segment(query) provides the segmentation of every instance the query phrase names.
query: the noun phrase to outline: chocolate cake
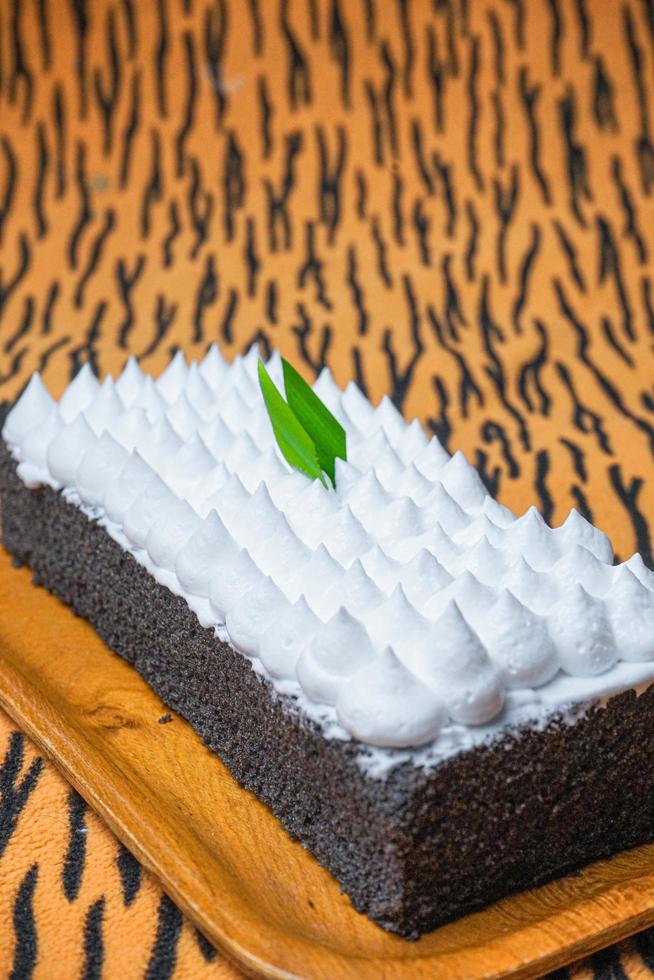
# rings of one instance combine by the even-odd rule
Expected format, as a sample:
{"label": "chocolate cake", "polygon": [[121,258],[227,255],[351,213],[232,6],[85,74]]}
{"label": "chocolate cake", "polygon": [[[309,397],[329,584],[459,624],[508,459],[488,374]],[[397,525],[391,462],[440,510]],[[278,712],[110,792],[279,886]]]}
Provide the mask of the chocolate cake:
{"label": "chocolate cake", "polygon": [[[337,459],[334,488],[290,468],[278,448],[257,384],[257,350],[228,365],[214,346],[201,363],[188,365],[179,353],[155,382],[131,358],[116,383],[109,376],[101,383],[84,367],[56,404],[36,374],[6,419],[0,449],[0,493],[4,546],[47,588],[91,623],[110,648],[131,663],[168,705],[185,717],[240,782],[268,804],[283,825],[333,873],[356,908],[387,929],[412,938],[454,917],[628,847],[654,839],[654,692],[654,576],[637,556],[616,566],[608,538],[573,511],[561,527],[549,528],[534,508],[519,518],[492,499],[461,453],[451,456],[414,421],[408,425],[387,398],[374,408],[352,383],[342,392],[325,369],[313,387],[347,432],[347,461]],[[275,354],[267,367],[281,387],[280,360]]]}

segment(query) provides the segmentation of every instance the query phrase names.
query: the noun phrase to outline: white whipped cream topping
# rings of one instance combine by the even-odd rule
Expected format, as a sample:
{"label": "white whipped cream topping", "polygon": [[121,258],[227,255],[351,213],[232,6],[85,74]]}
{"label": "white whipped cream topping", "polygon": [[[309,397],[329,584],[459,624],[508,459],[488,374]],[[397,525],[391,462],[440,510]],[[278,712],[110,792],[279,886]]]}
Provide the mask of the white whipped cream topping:
{"label": "white whipped cream topping", "polygon": [[[348,462],[336,461],[336,489],[328,489],[289,468],[278,449],[257,384],[257,348],[228,365],[214,344],[202,362],[189,365],[179,352],[155,382],[130,358],[117,382],[108,377],[100,384],[86,365],[55,404],[36,373],[6,420],[2,434],[18,462],[18,474],[28,486],[51,485],[104,525],[112,536],[170,590],[184,597],[203,625],[210,626],[324,728],[328,737],[357,738],[390,759],[387,750],[410,749],[414,757],[431,758],[470,744],[511,720],[533,718],[654,678],[654,575],[636,555],[621,566],[613,566],[610,540],[573,510],[561,527],[550,529],[533,507],[519,518],[490,497],[476,471],[459,451],[452,456],[415,421],[407,423],[386,396],[376,409],[352,382],[342,392],[325,368],[313,387],[347,429]],[[279,385],[281,362],[276,353],[267,364]]]}

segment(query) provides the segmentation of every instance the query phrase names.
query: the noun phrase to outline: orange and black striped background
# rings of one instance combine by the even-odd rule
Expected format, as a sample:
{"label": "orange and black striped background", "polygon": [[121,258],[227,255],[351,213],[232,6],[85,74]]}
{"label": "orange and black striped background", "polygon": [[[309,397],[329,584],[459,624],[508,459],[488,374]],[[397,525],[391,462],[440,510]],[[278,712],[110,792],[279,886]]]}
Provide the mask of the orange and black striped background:
{"label": "orange and black striped background", "polygon": [[[342,384],[353,377],[372,398],[388,391],[407,416],[417,415],[450,449],[463,448],[502,501],[522,511],[533,502],[555,524],[574,506],[609,533],[621,558],[637,549],[652,562],[654,407],[654,3],[650,0],[0,0],[0,392],[11,399],[37,368],[55,391],[87,360],[101,373],[118,371],[131,351],[156,372],[179,346],[195,357],[217,338],[231,356],[257,341],[280,349],[310,377],[328,363]],[[21,977],[235,976],[7,718],[0,719],[0,974]],[[575,976],[634,977],[654,973],[654,940],[646,934],[569,971]]]}

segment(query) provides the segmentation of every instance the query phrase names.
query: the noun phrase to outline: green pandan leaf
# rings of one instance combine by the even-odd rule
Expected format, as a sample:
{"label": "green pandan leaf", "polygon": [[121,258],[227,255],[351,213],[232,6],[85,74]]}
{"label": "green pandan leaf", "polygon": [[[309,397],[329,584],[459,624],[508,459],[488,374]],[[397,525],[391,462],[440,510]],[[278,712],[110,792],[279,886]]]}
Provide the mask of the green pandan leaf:
{"label": "green pandan leaf", "polygon": [[346,460],[346,433],[342,426],[302,377],[290,363],[282,358],[285,391],[288,404],[297,419],[314,442],[320,467],[329,475],[332,484],[335,484],[335,461],[336,457]]}
{"label": "green pandan leaf", "polygon": [[259,360],[258,371],[260,387],[278,445],[289,464],[311,478],[320,480],[326,486],[317,451],[313,440],[301,424],[270,378],[263,363]]}

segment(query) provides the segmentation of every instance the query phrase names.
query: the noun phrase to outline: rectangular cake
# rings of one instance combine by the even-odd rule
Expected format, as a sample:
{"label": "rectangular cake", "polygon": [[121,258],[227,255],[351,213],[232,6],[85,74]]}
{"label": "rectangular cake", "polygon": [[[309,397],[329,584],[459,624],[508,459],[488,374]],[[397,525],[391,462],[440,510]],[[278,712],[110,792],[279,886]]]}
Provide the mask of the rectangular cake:
{"label": "rectangular cake", "polygon": [[[200,363],[188,364],[179,352],[156,381],[130,359],[119,378],[100,381],[84,366],[56,403],[35,374],[4,421],[0,451],[0,496],[4,545],[35,579],[89,621],[111,649],[129,661],[166,703],[186,719],[241,783],[268,804],[281,823],[332,872],[356,908],[384,928],[413,939],[444,921],[628,847],[654,840],[654,575],[637,556],[615,566],[610,541],[574,511],[560,527],[550,528],[533,507],[520,518],[494,500],[462,453],[451,455],[415,421],[407,423],[386,397],[375,408],[352,382],[343,392],[325,369],[312,387],[346,431],[348,460],[336,459],[334,481],[310,478],[289,465],[278,445],[257,379],[259,353],[255,348],[229,365],[214,345]],[[266,363],[270,376],[283,391],[281,360],[276,354]]]}

